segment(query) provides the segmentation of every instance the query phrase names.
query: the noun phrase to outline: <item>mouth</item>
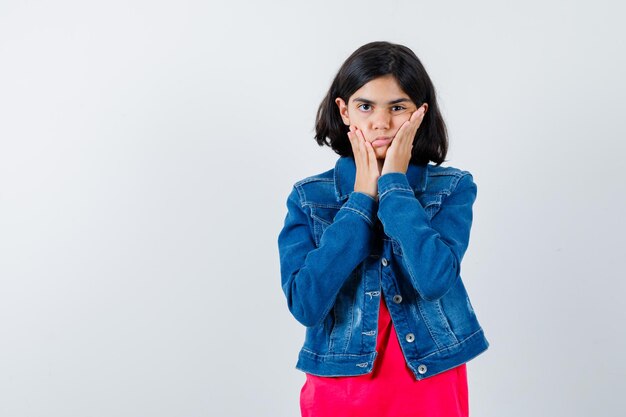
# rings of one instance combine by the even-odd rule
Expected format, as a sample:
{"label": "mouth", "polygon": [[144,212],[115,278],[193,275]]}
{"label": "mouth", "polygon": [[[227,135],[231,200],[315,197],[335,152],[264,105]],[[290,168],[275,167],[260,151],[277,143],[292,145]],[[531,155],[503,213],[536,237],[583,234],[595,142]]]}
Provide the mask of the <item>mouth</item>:
{"label": "mouth", "polygon": [[377,138],[372,142],[372,146],[377,147],[379,147],[387,145],[391,142],[393,138],[389,136],[382,136]]}

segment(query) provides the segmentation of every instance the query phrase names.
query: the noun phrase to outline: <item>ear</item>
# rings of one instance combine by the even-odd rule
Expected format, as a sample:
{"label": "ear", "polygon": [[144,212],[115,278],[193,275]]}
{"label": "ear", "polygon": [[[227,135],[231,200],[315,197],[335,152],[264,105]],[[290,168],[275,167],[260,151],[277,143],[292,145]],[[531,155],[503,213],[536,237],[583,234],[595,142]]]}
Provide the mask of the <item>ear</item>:
{"label": "ear", "polygon": [[424,109],[424,113],[425,115],[428,110],[428,103],[423,103]]}
{"label": "ear", "polygon": [[347,105],[342,98],[338,97],[334,100],[338,107],[340,115],[345,125],[350,126],[350,121],[348,113],[348,107]]}

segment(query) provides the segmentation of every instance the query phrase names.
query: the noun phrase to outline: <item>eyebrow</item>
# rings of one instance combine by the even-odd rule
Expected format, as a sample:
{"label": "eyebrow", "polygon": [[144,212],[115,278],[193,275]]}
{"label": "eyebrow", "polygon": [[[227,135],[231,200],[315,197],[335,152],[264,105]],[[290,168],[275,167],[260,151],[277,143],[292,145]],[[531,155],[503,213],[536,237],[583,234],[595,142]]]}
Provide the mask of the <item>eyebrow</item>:
{"label": "eyebrow", "polygon": [[[400,98],[398,99],[392,100],[387,103],[388,105],[395,104],[405,102],[411,102],[411,100],[407,98]],[[376,103],[370,100],[364,98],[358,97],[354,99],[353,98],[353,102],[361,102],[367,104],[376,104]]]}

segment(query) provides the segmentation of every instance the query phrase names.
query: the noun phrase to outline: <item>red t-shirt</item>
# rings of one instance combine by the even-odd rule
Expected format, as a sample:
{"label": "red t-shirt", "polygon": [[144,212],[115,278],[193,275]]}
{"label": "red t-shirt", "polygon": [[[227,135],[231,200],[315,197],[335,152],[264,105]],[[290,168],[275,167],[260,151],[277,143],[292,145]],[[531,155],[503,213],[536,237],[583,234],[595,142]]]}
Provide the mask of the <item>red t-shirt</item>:
{"label": "red t-shirt", "polygon": [[381,296],[377,342],[378,355],[374,363],[373,371],[369,374],[345,377],[320,377],[306,373],[306,381],[301,390],[300,403],[302,417],[380,417],[439,416],[452,417],[469,416],[466,363],[441,373],[418,381],[406,364],[384,298]]}

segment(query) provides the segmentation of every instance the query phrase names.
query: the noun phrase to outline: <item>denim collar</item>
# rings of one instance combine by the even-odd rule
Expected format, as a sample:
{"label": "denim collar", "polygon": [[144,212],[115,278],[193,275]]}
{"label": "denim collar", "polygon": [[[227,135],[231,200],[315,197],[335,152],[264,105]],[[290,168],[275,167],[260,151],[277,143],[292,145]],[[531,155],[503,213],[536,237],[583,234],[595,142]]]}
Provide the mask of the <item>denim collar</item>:
{"label": "denim collar", "polygon": [[[338,200],[346,199],[354,189],[354,184],[356,176],[356,165],[353,156],[341,156],[336,163],[334,171],[334,182],[336,195]],[[418,165],[410,163],[406,173],[409,185],[417,192],[422,192],[426,189],[427,173],[427,164]]]}

